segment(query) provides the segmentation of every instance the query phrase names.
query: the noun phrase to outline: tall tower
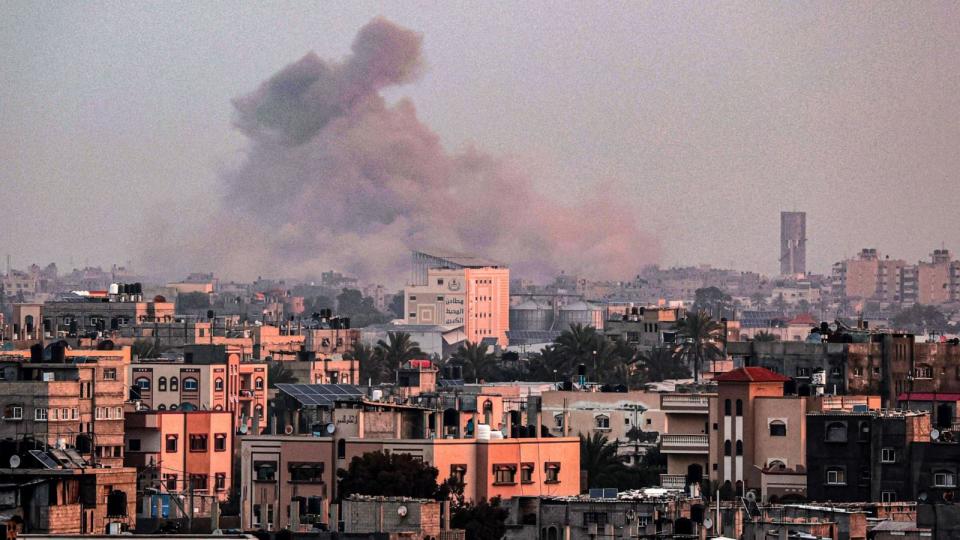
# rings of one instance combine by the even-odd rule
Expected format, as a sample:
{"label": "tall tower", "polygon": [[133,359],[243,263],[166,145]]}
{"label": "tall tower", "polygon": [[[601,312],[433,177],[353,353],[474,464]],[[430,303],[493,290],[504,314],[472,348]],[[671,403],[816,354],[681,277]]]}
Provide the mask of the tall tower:
{"label": "tall tower", "polygon": [[781,240],[780,271],[781,275],[796,275],[805,273],[805,253],[806,237],[805,228],[806,216],[805,212],[781,212]]}

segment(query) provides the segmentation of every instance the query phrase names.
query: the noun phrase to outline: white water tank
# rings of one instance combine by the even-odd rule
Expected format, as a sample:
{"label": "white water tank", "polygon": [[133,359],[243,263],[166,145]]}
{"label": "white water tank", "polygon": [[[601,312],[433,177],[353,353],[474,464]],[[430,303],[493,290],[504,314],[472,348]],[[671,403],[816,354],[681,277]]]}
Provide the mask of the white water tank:
{"label": "white water tank", "polygon": [[476,440],[491,440],[491,429],[489,425],[485,424],[478,424],[476,430]]}

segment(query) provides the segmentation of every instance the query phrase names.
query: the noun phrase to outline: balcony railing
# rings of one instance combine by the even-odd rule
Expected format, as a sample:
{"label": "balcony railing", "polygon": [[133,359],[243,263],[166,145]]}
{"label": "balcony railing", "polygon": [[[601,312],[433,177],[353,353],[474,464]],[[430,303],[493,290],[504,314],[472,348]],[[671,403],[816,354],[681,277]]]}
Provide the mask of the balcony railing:
{"label": "balcony railing", "polygon": [[668,489],[685,489],[686,485],[686,475],[670,474],[660,474],[660,487]]}
{"label": "balcony railing", "polygon": [[663,434],[661,437],[661,452],[666,453],[691,453],[700,454],[709,452],[709,436],[705,434]]}
{"label": "balcony railing", "polygon": [[665,394],[661,396],[661,408],[664,412],[671,413],[684,412],[698,414],[707,414],[709,411],[709,400],[708,396],[675,394],[677,395]]}

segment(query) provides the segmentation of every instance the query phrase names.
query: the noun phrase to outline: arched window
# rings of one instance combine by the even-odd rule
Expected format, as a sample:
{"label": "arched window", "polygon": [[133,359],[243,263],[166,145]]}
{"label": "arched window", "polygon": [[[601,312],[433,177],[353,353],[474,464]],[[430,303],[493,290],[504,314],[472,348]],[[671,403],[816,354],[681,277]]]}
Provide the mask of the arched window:
{"label": "arched window", "polygon": [[255,389],[258,390],[262,390],[264,386],[263,379],[262,377],[257,377],[255,381]]}
{"label": "arched window", "polygon": [[786,470],[786,465],[783,460],[774,459],[768,463],[768,469],[773,470]]}
{"label": "arched window", "polygon": [[730,440],[726,440],[724,443],[724,455],[727,456],[731,456],[732,452],[732,445]]}
{"label": "arched window", "polygon": [[484,423],[490,426],[492,422],[493,410],[493,404],[489,399],[484,401],[482,409],[484,417]]}
{"label": "arched window", "polygon": [[136,379],[135,384],[137,388],[141,391],[150,391],[151,387],[151,380],[145,377],[141,377]]}
{"label": "arched window", "polygon": [[199,387],[197,379],[191,377],[183,379],[183,391],[197,391]]}
{"label": "arched window", "polygon": [[597,429],[609,429],[610,425],[609,424],[609,417],[605,415],[598,415],[595,419],[595,425]]}
{"label": "arched window", "polygon": [[158,405],[157,408],[158,411],[162,411],[166,410],[166,406],[162,404],[160,405]]}
{"label": "arched window", "polygon": [[843,443],[847,442],[847,431],[845,423],[841,422],[832,422],[826,425],[825,440],[828,442],[839,442]]}
{"label": "arched window", "polygon": [[178,405],[176,404],[171,404],[169,408],[172,412],[173,411],[178,409]]}
{"label": "arched window", "polygon": [[167,381],[166,377],[160,377],[158,380],[158,390],[161,391],[166,391],[167,389]]}
{"label": "arched window", "polygon": [[769,425],[769,432],[770,436],[785,437],[787,433],[786,425],[783,421],[779,420],[772,420]]}
{"label": "arched window", "polygon": [[738,440],[737,442],[736,440],[736,455],[738,456],[742,456],[743,454],[743,444],[742,440]]}
{"label": "arched window", "polygon": [[742,416],[743,414],[743,404],[742,400],[738,399],[736,402],[736,416]]}
{"label": "arched window", "polygon": [[870,426],[869,422],[865,421],[861,421],[858,426],[858,442],[865,442],[869,441],[870,437]]}
{"label": "arched window", "polygon": [[724,412],[725,416],[730,416],[731,414],[731,401],[730,399],[726,399],[724,403]]}
{"label": "arched window", "polygon": [[215,411],[221,411],[223,410],[223,406],[218,404],[214,408]]}
{"label": "arched window", "polygon": [[178,377],[174,376],[170,378],[170,390],[173,391],[179,391],[179,382]]}
{"label": "arched window", "polygon": [[222,378],[219,377],[215,379],[215,390],[218,391],[222,391],[224,388],[224,382]]}

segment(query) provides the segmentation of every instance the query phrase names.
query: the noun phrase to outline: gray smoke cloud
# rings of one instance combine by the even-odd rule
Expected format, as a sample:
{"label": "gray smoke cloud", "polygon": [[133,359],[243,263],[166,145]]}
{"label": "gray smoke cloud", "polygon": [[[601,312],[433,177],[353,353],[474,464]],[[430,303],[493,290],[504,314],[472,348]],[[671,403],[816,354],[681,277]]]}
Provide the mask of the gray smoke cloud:
{"label": "gray smoke cloud", "polygon": [[211,268],[234,275],[304,275],[335,267],[370,279],[395,280],[406,274],[410,249],[439,249],[477,254],[509,263],[517,276],[548,277],[561,270],[607,277],[628,277],[658,256],[657,242],[639,230],[630,209],[615,202],[615,191],[596,189],[596,196],[572,205],[560,204],[537,191],[531,178],[515,163],[498,159],[471,147],[453,155],[443,148],[436,134],[418,119],[414,105],[407,99],[390,106],[379,93],[383,88],[414,82],[423,70],[422,36],[378,17],[358,32],[350,55],[336,63],[310,53],[279,71],[252,93],[235,99],[236,125],[250,142],[242,164],[224,175],[224,196],[213,217],[210,229],[195,254]]}

